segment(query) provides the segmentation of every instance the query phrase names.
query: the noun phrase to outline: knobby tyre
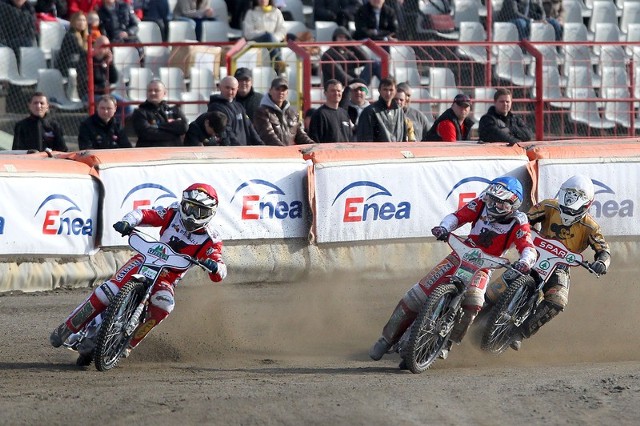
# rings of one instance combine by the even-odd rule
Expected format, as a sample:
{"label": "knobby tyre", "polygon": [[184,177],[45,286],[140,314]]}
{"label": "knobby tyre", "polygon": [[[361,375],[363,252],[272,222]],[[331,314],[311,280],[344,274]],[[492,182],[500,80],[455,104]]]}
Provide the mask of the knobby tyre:
{"label": "knobby tyre", "polygon": [[412,326],[404,359],[408,369],[415,374],[421,373],[429,368],[437,358],[448,339],[452,329],[452,321],[456,316],[451,311],[451,301],[460,293],[454,284],[445,284],[436,289],[428,298],[418,315]]}
{"label": "knobby tyre", "polygon": [[115,367],[120,359],[123,352],[126,348],[132,336],[125,334],[125,328],[144,295],[145,289],[144,284],[136,281],[131,281],[122,288],[108,307],[103,317],[103,321],[97,336],[97,343],[94,356],[96,369],[100,371],[106,371]]}
{"label": "knobby tyre", "polygon": [[530,275],[520,277],[513,282],[503,294],[498,301],[489,314],[487,321],[487,327],[482,337],[481,346],[483,350],[497,355],[502,353],[508,349],[514,338],[514,333],[524,320],[529,313],[530,306],[529,302],[536,291],[535,281]]}

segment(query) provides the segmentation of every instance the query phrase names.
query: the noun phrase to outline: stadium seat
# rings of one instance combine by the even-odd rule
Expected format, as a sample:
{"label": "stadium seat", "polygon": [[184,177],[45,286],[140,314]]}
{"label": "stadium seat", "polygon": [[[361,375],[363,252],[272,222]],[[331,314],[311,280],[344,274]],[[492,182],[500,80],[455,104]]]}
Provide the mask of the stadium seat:
{"label": "stadium seat", "polygon": [[84,109],[84,103],[77,101],[73,101],[69,99],[64,87],[62,73],[57,69],[54,68],[50,69],[39,69],[39,77],[37,82],[36,91],[45,93],[46,94],[51,105],[59,109],[67,111],[78,111]]}
{"label": "stadium seat", "polygon": [[573,121],[587,125],[590,127],[600,129],[613,129],[616,124],[612,121],[605,118],[601,117],[598,109],[601,102],[593,102],[597,98],[589,71],[586,67],[576,66],[569,69],[568,81],[566,89],[567,97],[571,99],[570,104],[570,117]]}
{"label": "stadium seat", "polygon": [[220,21],[202,21],[202,42],[229,42],[228,28],[229,29],[228,23]]}
{"label": "stadium seat", "polygon": [[271,85],[272,80],[278,76],[275,71],[272,67],[264,66],[259,66],[252,69],[253,75],[253,87],[256,89],[254,90],[259,92],[264,93],[268,91]]}
{"label": "stadium seat", "polygon": [[160,67],[159,74],[160,80],[165,84],[167,91],[166,99],[170,102],[177,102],[181,100],[181,94],[186,91],[186,84],[183,70],[178,67]]}
{"label": "stadium seat", "polygon": [[41,21],[40,25],[39,46],[43,51],[47,60],[53,62],[56,54],[59,50],[66,32],[64,26],[60,23],[56,21]]}
{"label": "stadium seat", "polygon": [[457,90],[457,86],[455,76],[450,68],[436,67],[429,67],[429,85],[430,93],[433,99],[443,99],[442,95],[446,95],[442,91],[443,89],[454,88]]}
{"label": "stadium seat", "polygon": [[156,22],[152,21],[142,21],[138,23],[138,37],[141,43],[162,43],[162,37],[160,28]]}
{"label": "stadium seat", "polygon": [[129,69],[129,76],[130,74],[128,90],[129,96],[127,97],[133,101],[142,102],[146,101],[147,95],[146,90],[148,85],[152,80],[154,76],[153,72],[148,68],[136,68],[134,67]]}
{"label": "stadium seat", "polygon": [[[462,22],[480,22],[480,2],[477,0],[453,0],[454,20],[457,28],[459,28]],[[485,11],[486,14],[486,8]]]}
{"label": "stadium seat", "polygon": [[[594,42],[601,43],[617,43],[624,39],[621,35],[620,29],[617,24],[607,23],[597,23],[595,27]],[[601,46],[599,45],[593,45],[593,52],[597,55],[599,55]]]}
{"label": "stadium seat", "polygon": [[37,81],[38,77],[38,70],[42,68],[47,68],[47,64],[44,52],[39,47],[35,46],[36,47],[20,47],[20,75],[24,78]]}
{"label": "stadium seat", "polygon": [[303,23],[305,22],[297,21],[284,21],[284,26],[287,34],[292,34],[297,36],[298,34],[303,33],[308,31],[312,31]]}
{"label": "stadium seat", "polygon": [[640,1],[625,1],[620,20],[620,24],[619,24],[621,33],[626,34],[630,34],[629,27],[630,24],[640,24]]}
{"label": "stadium seat", "polygon": [[[207,111],[207,104],[205,103],[200,104],[196,103],[189,103],[187,104],[181,104],[180,107],[181,111],[183,112],[189,123],[196,120],[199,116]],[[187,102],[208,101],[208,97],[205,99],[200,93],[194,92],[182,92],[180,100]]]}
{"label": "stadium seat", "polygon": [[509,81],[515,85],[519,86],[530,87],[534,85],[534,80],[532,76],[525,73],[525,60],[521,48],[516,45],[500,45],[498,48],[498,52],[496,66],[496,76],[502,79]]}
{"label": "stadium seat", "polygon": [[183,21],[169,21],[168,34],[168,42],[178,42],[193,41],[197,41],[195,30],[195,26],[193,22]]}
{"label": "stadium seat", "polygon": [[625,67],[613,66],[603,66],[601,70],[601,85],[600,90],[601,98],[605,99],[604,106],[604,116],[608,119],[628,128],[631,122],[631,116],[633,109],[633,101],[615,101],[611,99],[628,99],[630,96],[628,85],[628,76]]}
{"label": "stadium seat", "polygon": [[207,67],[191,67],[190,72],[190,80],[189,91],[192,92],[199,93],[204,98],[208,100],[210,96],[215,90],[215,81],[212,68]]}
{"label": "stadium seat", "polygon": [[[563,109],[567,109],[571,106],[568,99],[567,99],[562,92],[562,87],[567,85],[562,83],[562,77],[561,77],[557,66],[543,66],[542,74],[543,90],[543,100],[556,108]],[[535,96],[536,85],[532,86],[532,94]]]}
{"label": "stadium seat", "polygon": [[475,121],[474,128],[477,128],[480,120],[483,115],[486,114],[489,108],[495,104],[493,100],[496,89],[492,87],[474,87],[474,93],[472,101],[471,118]]}
{"label": "stadium seat", "polygon": [[591,34],[594,34],[596,29],[596,24],[601,23],[609,23],[613,24],[618,25],[617,9],[613,1],[609,0],[595,0],[593,4],[592,14],[589,20],[589,24],[588,29]]}
{"label": "stadium seat", "polygon": [[587,8],[584,3],[580,0],[563,0],[562,4],[564,11],[564,23],[584,23],[584,18],[590,16],[591,16],[591,9]]}
{"label": "stadium seat", "polygon": [[126,82],[129,80],[129,69],[132,67],[140,67],[140,56],[137,48],[130,46],[113,46],[112,48],[114,65],[118,71],[119,75],[119,80]]}
{"label": "stadium seat", "polygon": [[16,86],[32,86],[37,84],[37,79],[27,78],[21,76],[18,70],[17,60],[14,51],[8,47],[0,47],[0,82],[4,81]]}
{"label": "stadium seat", "polygon": [[[481,42],[486,41],[487,38],[484,26],[479,22],[460,22],[460,35],[459,42]],[[475,62],[482,63],[482,64],[486,63],[488,55],[486,46],[471,46],[459,45],[457,48],[457,53],[462,57],[471,59]]]}
{"label": "stadium seat", "polygon": [[332,41],[334,31],[338,26],[337,22],[331,21],[315,21],[315,40],[319,42],[325,42]]}

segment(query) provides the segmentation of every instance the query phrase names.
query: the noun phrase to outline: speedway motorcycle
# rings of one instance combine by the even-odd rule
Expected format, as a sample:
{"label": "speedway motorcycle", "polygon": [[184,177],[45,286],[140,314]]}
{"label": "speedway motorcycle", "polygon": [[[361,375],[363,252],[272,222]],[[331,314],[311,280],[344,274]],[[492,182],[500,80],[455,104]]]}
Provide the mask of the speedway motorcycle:
{"label": "speedway motorcycle", "polygon": [[544,297],[543,288],[558,267],[570,267],[583,266],[598,277],[597,273],[593,271],[580,253],[575,253],[568,249],[561,241],[544,238],[536,230],[532,230],[532,237],[534,245],[538,253],[538,259],[528,275],[523,274],[510,284],[487,315],[486,327],[482,337],[481,345],[482,349],[494,354],[503,353],[519,335],[518,328],[534,313]]}
{"label": "speedway motorcycle", "polygon": [[462,301],[466,289],[479,271],[506,268],[512,269],[508,259],[488,254],[468,241],[450,232],[447,241],[459,262],[446,281],[433,290],[422,307],[412,325],[401,339],[396,349],[403,359],[404,366],[414,374],[419,374],[426,370],[435,362],[438,357],[444,358],[443,349],[447,350],[450,346],[449,339],[454,326],[462,316]]}
{"label": "speedway motorcycle", "polygon": [[[128,355],[127,347],[138,326],[146,317],[150,295],[154,285],[161,275],[163,270],[168,268],[180,271],[185,271],[195,264],[210,272],[198,259],[187,255],[176,253],[170,246],[155,239],[139,230],[134,228],[128,239],[129,246],[144,257],[143,262],[137,274],[133,275],[132,279],[120,289],[115,298],[109,305],[106,310],[78,332],[73,334],[64,342],[64,346],[80,353],[77,364],[81,366],[87,366],[94,362],[97,370],[106,371],[115,367],[122,358]],[[82,348],[89,346],[92,350],[83,352]]]}

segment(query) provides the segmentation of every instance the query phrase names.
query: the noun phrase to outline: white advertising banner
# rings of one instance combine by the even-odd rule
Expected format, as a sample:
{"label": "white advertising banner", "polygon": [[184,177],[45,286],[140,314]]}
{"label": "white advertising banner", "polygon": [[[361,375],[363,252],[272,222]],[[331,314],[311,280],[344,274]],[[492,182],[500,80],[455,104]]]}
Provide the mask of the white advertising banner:
{"label": "white advertising banner", "polygon": [[[308,206],[306,201],[304,184],[308,168],[303,160],[275,162],[252,162],[248,160],[243,162],[150,164],[138,165],[123,164],[101,168],[100,175],[105,187],[104,214],[104,230],[102,242],[103,246],[117,246],[125,244],[126,240],[113,230],[112,225],[130,211],[137,208],[149,208],[153,206],[167,206],[181,199],[183,189],[195,182],[209,183],[216,189],[219,197],[219,205],[213,223],[225,240],[297,238],[305,238],[308,233]],[[150,235],[158,236],[157,230]]]}
{"label": "white advertising banner", "polygon": [[355,165],[340,165],[322,164],[316,165],[315,175],[316,207],[316,236],[317,243],[429,237],[431,228],[438,225],[441,219],[475,197],[484,190],[493,178],[507,174],[517,177],[528,187],[530,180],[526,169],[527,157],[516,157],[497,160],[481,159],[457,160],[453,161],[397,162]]}
{"label": "white advertising banner", "polygon": [[574,174],[582,174],[591,178],[595,188],[595,199],[590,209],[590,213],[600,225],[605,236],[635,236],[640,235],[640,223],[635,217],[635,203],[640,202],[640,160],[636,158],[612,158],[603,163],[601,159],[595,159],[591,163],[589,159],[571,160],[554,160],[542,159],[538,160],[539,179],[538,184],[538,200],[556,197],[561,184]]}
{"label": "white advertising banner", "polygon": [[42,175],[25,177],[0,177],[0,192],[2,199],[0,206],[0,254],[67,255],[84,255],[92,253],[94,249],[97,222],[98,200],[98,183],[89,176],[58,175],[54,176]]}

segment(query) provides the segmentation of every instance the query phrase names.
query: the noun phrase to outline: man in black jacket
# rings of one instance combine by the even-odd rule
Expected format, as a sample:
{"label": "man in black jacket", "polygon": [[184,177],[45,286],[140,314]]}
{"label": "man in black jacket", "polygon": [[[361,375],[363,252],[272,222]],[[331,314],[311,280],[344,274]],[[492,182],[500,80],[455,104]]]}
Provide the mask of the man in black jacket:
{"label": "man in black jacket", "polygon": [[511,112],[512,104],[512,93],[507,89],[501,88],[496,90],[494,97],[494,106],[490,107],[486,114],[481,117],[478,130],[479,134],[480,143],[493,142],[506,142],[511,146],[519,142],[525,142],[533,139],[534,134],[521,117],[515,115]]}
{"label": "man in black jacket", "polygon": [[219,111],[213,111],[202,114],[189,124],[189,128],[186,135],[184,143],[185,146],[226,146],[230,145],[230,141],[226,131],[228,120],[226,115]]}
{"label": "man in black jacket", "polygon": [[369,38],[373,40],[383,41],[396,41],[398,30],[398,20],[394,8],[385,4],[385,0],[369,0],[369,2],[358,9],[354,20],[356,29],[354,35],[355,40],[361,40]]}
{"label": "man in black jacket", "polygon": [[117,104],[116,99],[108,95],[103,95],[98,102],[95,113],[86,119],[80,124],[78,136],[79,150],[95,149],[131,148],[132,146],[123,128],[118,124],[114,118],[116,112]]}
{"label": "man in black jacket", "polygon": [[164,99],[166,95],[166,88],[163,82],[159,80],[153,80],[147,87],[147,100],[140,105],[132,114],[131,119],[133,127],[138,138],[136,147],[158,147],[183,146],[183,138],[188,129],[188,121],[178,106],[169,106]]}
{"label": "man in black jacket", "polygon": [[12,150],[29,150],[44,151],[48,149],[65,152],[68,151],[64,138],[62,128],[56,121],[52,120],[48,117],[49,105],[46,95],[41,92],[34,92],[31,97],[28,106],[30,113],[28,117],[16,123],[14,129],[14,134]]}
{"label": "man in black jacket", "polygon": [[255,145],[264,145],[264,143],[256,131],[243,106],[235,100],[238,89],[238,80],[232,76],[227,76],[219,82],[220,94],[211,95],[208,107],[208,111],[219,111],[224,113],[228,117],[227,131],[232,145],[236,146]]}
{"label": "man in black jacket", "polygon": [[469,116],[471,105],[471,99],[466,94],[457,94],[450,108],[446,110],[436,119],[423,140],[430,141],[441,141],[448,142],[465,141],[470,139],[470,134],[474,121]]}
{"label": "man in black jacket", "polygon": [[242,67],[236,70],[234,76],[238,81],[238,91],[235,98],[235,101],[240,103],[245,109],[249,119],[253,122],[256,112],[260,105],[263,95],[263,94],[255,91],[252,85],[252,70]]}

